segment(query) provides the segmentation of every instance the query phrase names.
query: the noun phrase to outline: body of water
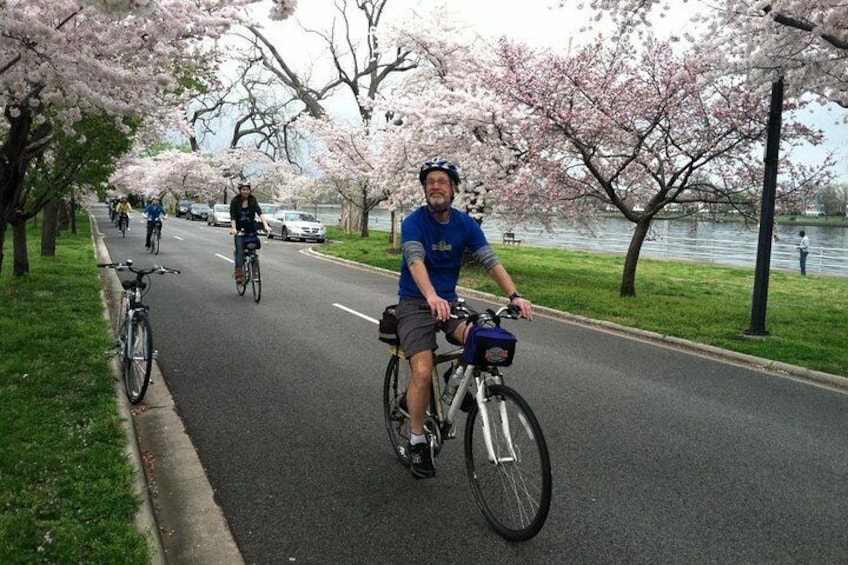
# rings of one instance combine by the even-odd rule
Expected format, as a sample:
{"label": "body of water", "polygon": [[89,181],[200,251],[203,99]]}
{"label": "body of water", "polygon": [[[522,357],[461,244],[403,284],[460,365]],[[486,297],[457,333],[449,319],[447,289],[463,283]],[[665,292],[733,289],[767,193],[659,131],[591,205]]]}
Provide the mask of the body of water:
{"label": "body of water", "polygon": [[[755,268],[759,234],[756,226],[746,228],[742,223],[683,220],[656,220],[642,248],[640,257],[679,259]],[[526,245],[586,250],[624,255],[629,245],[634,225],[622,218],[607,217],[585,224],[558,221],[549,233],[539,224],[524,224],[505,229],[494,218],[483,222],[483,231],[492,243],[502,241],[503,231],[510,231]],[[798,251],[794,248],[800,239],[798,232],[804,228],[810,240],[810,252],[807,262],[808,275],[818,273],[848,277],[848,227],[794,224],[776,227],[776,240],[772,241],[771,269],[799,271]],[[388,230],[390,226],[389,212],[379,209],[371,212],[369,226],[376,229]],[[339,207],[321,205],[317,210],[319,218],[329,225],[335,225],[339,218]]]}

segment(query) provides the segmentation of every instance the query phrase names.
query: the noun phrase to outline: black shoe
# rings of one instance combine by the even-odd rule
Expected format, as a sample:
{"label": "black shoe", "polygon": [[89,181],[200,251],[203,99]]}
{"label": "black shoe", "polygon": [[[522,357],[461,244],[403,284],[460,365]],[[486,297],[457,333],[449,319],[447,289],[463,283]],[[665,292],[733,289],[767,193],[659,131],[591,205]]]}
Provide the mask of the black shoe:
{"label": "black shoe", "polygon": [[410,464],[410,469],[413,476],[417,479],[426,479],[435,477],[435,469],[433,463],[433,454],[432,445],[428,438],[428,442],[413,445],[409,444]]}

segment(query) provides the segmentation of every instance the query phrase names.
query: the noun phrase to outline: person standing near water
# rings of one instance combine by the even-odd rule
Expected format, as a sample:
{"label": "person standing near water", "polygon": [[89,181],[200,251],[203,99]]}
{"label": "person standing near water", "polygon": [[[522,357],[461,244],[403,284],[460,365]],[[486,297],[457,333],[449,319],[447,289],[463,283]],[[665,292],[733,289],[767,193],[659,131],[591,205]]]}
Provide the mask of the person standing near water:
{"label": "person standing near water", "polygon": [[799,250],[800,266],[801,274],[805,276],[806,274],[806,264],[807,258],[809,251],[809,239],[804,230],[802,230],[798,233],[801,238],[799,243],[795,248]]}

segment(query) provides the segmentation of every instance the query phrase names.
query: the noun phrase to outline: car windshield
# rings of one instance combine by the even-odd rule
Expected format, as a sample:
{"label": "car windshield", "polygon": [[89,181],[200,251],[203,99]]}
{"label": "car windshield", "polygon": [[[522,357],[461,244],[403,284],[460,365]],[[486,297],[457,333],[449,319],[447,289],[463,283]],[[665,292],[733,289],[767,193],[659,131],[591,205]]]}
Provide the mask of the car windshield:
{"label": "car windshield", "polygon": [[219,212],[225,212],[229,211],[229,207],[225,204],[216,204],[214,207],[214,211]]}
{"label": "car windshield", "polygon": [[278,205],[268,204],[260,204],[260,206],[263,212],[263,214],[269,215],[273,215],[275,213],[279,210],[279,206]]}
{"label": "car windshield", "polygon": [[294,221],[313,222],[317,222],[317,220],[312,214],[304,212],[290,212],[286,214],[285,221]]}
{"label": "car windshield", "polygon": [[191,206],[193,209],[204,210],[208,210],[209,208],[209,206],[205,204],[195,204]]}

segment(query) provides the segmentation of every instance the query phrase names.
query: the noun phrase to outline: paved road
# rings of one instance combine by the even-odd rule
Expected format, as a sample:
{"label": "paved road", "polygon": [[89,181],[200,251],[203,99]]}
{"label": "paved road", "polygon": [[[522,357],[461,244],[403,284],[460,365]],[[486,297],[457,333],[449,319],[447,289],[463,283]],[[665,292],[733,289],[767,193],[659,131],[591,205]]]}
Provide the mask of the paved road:
{"label": "paved road", "polygon": [[[848,563],[848,512],[848,394],[546,317],[511,325],[520,340],[510,382],[529,399],[547,435],[553,465],[554,495],[549,521],[536,539],[512,545],[494,535],[476,509],[464,475],[461,442],[449,443],[437,461],[438,479],[415,482],[394,459],[383,429],[380,399],[386,354],[377,340],[375,324],[338,306],[374,317],[395,298],[396,280],[299,253],[306,245],[269,240],[262,249],[263,302],[237,296],[230,274],[230,241],[226,230],[175,218],[167,222],[159,263],[182,269],[183,276],[156,278],[149,300],[160,367],[245,562],[314,564],[363,563]],[[136,224],[125,241],[104,226],[112,258],[144,261],[141,224]]]}

